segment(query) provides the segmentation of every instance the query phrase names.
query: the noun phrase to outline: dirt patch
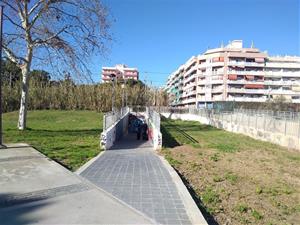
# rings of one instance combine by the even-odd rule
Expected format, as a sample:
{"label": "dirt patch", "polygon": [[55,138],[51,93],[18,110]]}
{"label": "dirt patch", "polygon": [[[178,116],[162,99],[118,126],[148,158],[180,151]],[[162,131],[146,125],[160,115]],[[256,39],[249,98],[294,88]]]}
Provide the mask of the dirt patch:
{"label": "dirt patch", "polygon": [[[194,130],[191,134],[200,143],[196,144],[186,144],[172,148],[167,148],[161,151],[161,152],[172,165],[187,181],[192,187],[206,209],[214,218],[220,224],[257,224],[272,225],[300,224],[300,166],[299,152],[290,151],[281,147],[252,139],[230,133],[222,146],[222,141],[214,144],[209,143],[208,135],[200,132],[210,132],[199,129],[199,136]],[[230,142],[230,138],[236,139]],[[247,142],[246,144],[238,142]]]}

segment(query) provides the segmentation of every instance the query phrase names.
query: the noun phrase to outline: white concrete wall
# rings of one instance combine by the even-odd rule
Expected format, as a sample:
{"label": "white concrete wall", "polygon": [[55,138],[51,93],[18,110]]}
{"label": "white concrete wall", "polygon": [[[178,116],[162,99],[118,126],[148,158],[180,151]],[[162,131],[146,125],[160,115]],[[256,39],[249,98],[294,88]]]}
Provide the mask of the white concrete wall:
{"label": "white concrete wall", "polygon": [[107,130],[102,132],[100,138],[100,145],[101,149],[102,149],[106,150],[111,148],[113,145],[116,139],[116,126],[113,126],[111,127]]}
{"label": "white concrete wall", "polygon": [[129,112],[128,112],[119,120],[108,129],[102,132],[100,138],[100,147],[105,150],[106,150],[110,149],[118,138],[120,138],[121,137],[117,137],[117,129],[122,129],[122,135],[125,135],[128,131],[128,122]]}
{"label": "white concrete wall", "polygon": [[[158,127],[151,121],[151,117],[150,119],[149,116],[147,112],[143,113],[143,115],[144,115],[150,130],[151,130],[152,134],[151,140],[152,138],[153,148],[156,150],[158,150],[162,148],[162,135],[160,131],[160,126]],[[159,114],[158,115],[159,117]]]}
{"label": "white concrete wall", "polygon": [[162,145],[162,135],[160,131],[160,128],[156,128],[151,122],[150,119],[149,122],[152,129],[152,133],[153,137],[152,135],[153,148],[156,150],[157,150],[161,149]]}
{"label": "white concrete wall", "polygon": [[300,136],[299,138],[300,130],[299,121],[288,121],[276,120],[268,118],[260,118],[256,116],[249,116],[244,120],[238,120],[237,118],[239,115],[235,113],[234,114],[220,115],[213,115],[209,117],[210,118],[197,115],[189,114],[181,114],[161,113],[164,117],[172,119],[177,119],[195,121],[229,131],[246,135],[256,139],[266,141],[280,145],[284,147],[300,150]]}

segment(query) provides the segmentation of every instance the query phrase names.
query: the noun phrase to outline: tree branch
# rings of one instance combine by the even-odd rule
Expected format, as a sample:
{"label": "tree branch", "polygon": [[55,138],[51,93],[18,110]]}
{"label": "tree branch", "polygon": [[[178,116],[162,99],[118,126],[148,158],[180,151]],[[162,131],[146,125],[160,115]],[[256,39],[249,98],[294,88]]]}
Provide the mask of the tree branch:
{"label": "tree branch", "polygon": [[58,36],[66,30],[72,26],[66,26],[64,27],[60,30],[54,34],[49,37],[45,39],[42,39],[38,38],[33,41],[33,45],[35,46],[39,46],[45,44],[49,44],[50,41],[56,38],[58,38]]}
{"label": "tree branch", "polygon": [[19,13],[19,11],[14,7],[13,6],[13,5],[9,3],[5,0],[2,0],[1,2],[10,8],[17,13]]}
{"label": "tree branch", "polygon": [[39,0],[36,4],[32,6],[32,7],[29,11],[28,15],[30,16],[44,1],[45,3],[45,0]]}
{"label": "tree branch", "polygon": [[18,8],[18,13],[20,18],[22,22],[22,24],[25,20],[25,16],[23,12],[22,8],[20,4],[20,1],[19,0],[15,0],[16,4]]}
{"label": "tree branch", "polygon": [[3,15],[5,19],[6,19],[15,26],[22,29],[23,30],[25,30],[22,26],[18,24],[14,21],[8,16],[4,13]]}
{"label": "tree branch", "polygon": [[20,61],[22,61],[27,62],[27,60],[22,57],[19,57],[14,54],[13,51],[6,46],[4,45],[2,45],[2,47],[5,53],[10,60],[20,66],[21,65]]}

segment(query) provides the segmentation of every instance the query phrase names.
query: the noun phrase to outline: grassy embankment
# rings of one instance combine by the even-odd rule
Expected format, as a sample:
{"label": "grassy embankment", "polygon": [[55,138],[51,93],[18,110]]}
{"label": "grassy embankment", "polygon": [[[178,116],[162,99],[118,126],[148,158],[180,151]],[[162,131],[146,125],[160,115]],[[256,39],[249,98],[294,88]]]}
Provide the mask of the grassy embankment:
{"label": "grassy embankment", "polygon": [[211,224],[214,224],[213,220],[220,224],[254,224],[275,225],[300,224],[300,152],[291,150],[266,142],[255,140],[246,136],[228,132],[194,122],[162,119],[163,148],[162,153],[171,164],[183,177],[192,188],[191,189],[200,208],[204,207],[208,213]]}
{"label": "grassy embankment", "polygon": [[27,143],[31,145],[47,156],[57,161],[61,164],[73,171],[77,169],[87,161],[98,154],[100,152],[99,143],[99,137],[102,130],[102,114],[91,111],[62,111],[43,110],[39,111],[28,111],[28,128],[24,131],[18,131],[17,126],[18,112],[5,113],[3,117],[4,135],[4,143]]}

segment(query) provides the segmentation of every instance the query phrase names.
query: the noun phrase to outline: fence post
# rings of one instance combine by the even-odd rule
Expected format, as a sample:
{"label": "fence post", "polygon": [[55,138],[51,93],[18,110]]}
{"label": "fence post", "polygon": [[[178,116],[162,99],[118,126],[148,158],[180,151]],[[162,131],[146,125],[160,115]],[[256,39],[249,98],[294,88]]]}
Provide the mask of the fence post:
{"label": "fence post", "polygon": [[103,119],[103,130],[106,130],[106,114],[104,114]]}
{"label": "fence post", "polygon": [[247,114],[248,120],[248,128],[250,125],[250,116],[251,115]]}
{"label": "fence post", "polygon": [[255,116],[256,120],[256,124],[255,127],[257,131],[257,117],[259,116]]}
{"label": "fence post", "polygon": [[298,122],[298,138],[300,138],[300,119]]}
{"label": "fence post", "polygon": [[286,134],[287,121],[286,117],[285,116],[284,123],[285,121],[285,136]]}

